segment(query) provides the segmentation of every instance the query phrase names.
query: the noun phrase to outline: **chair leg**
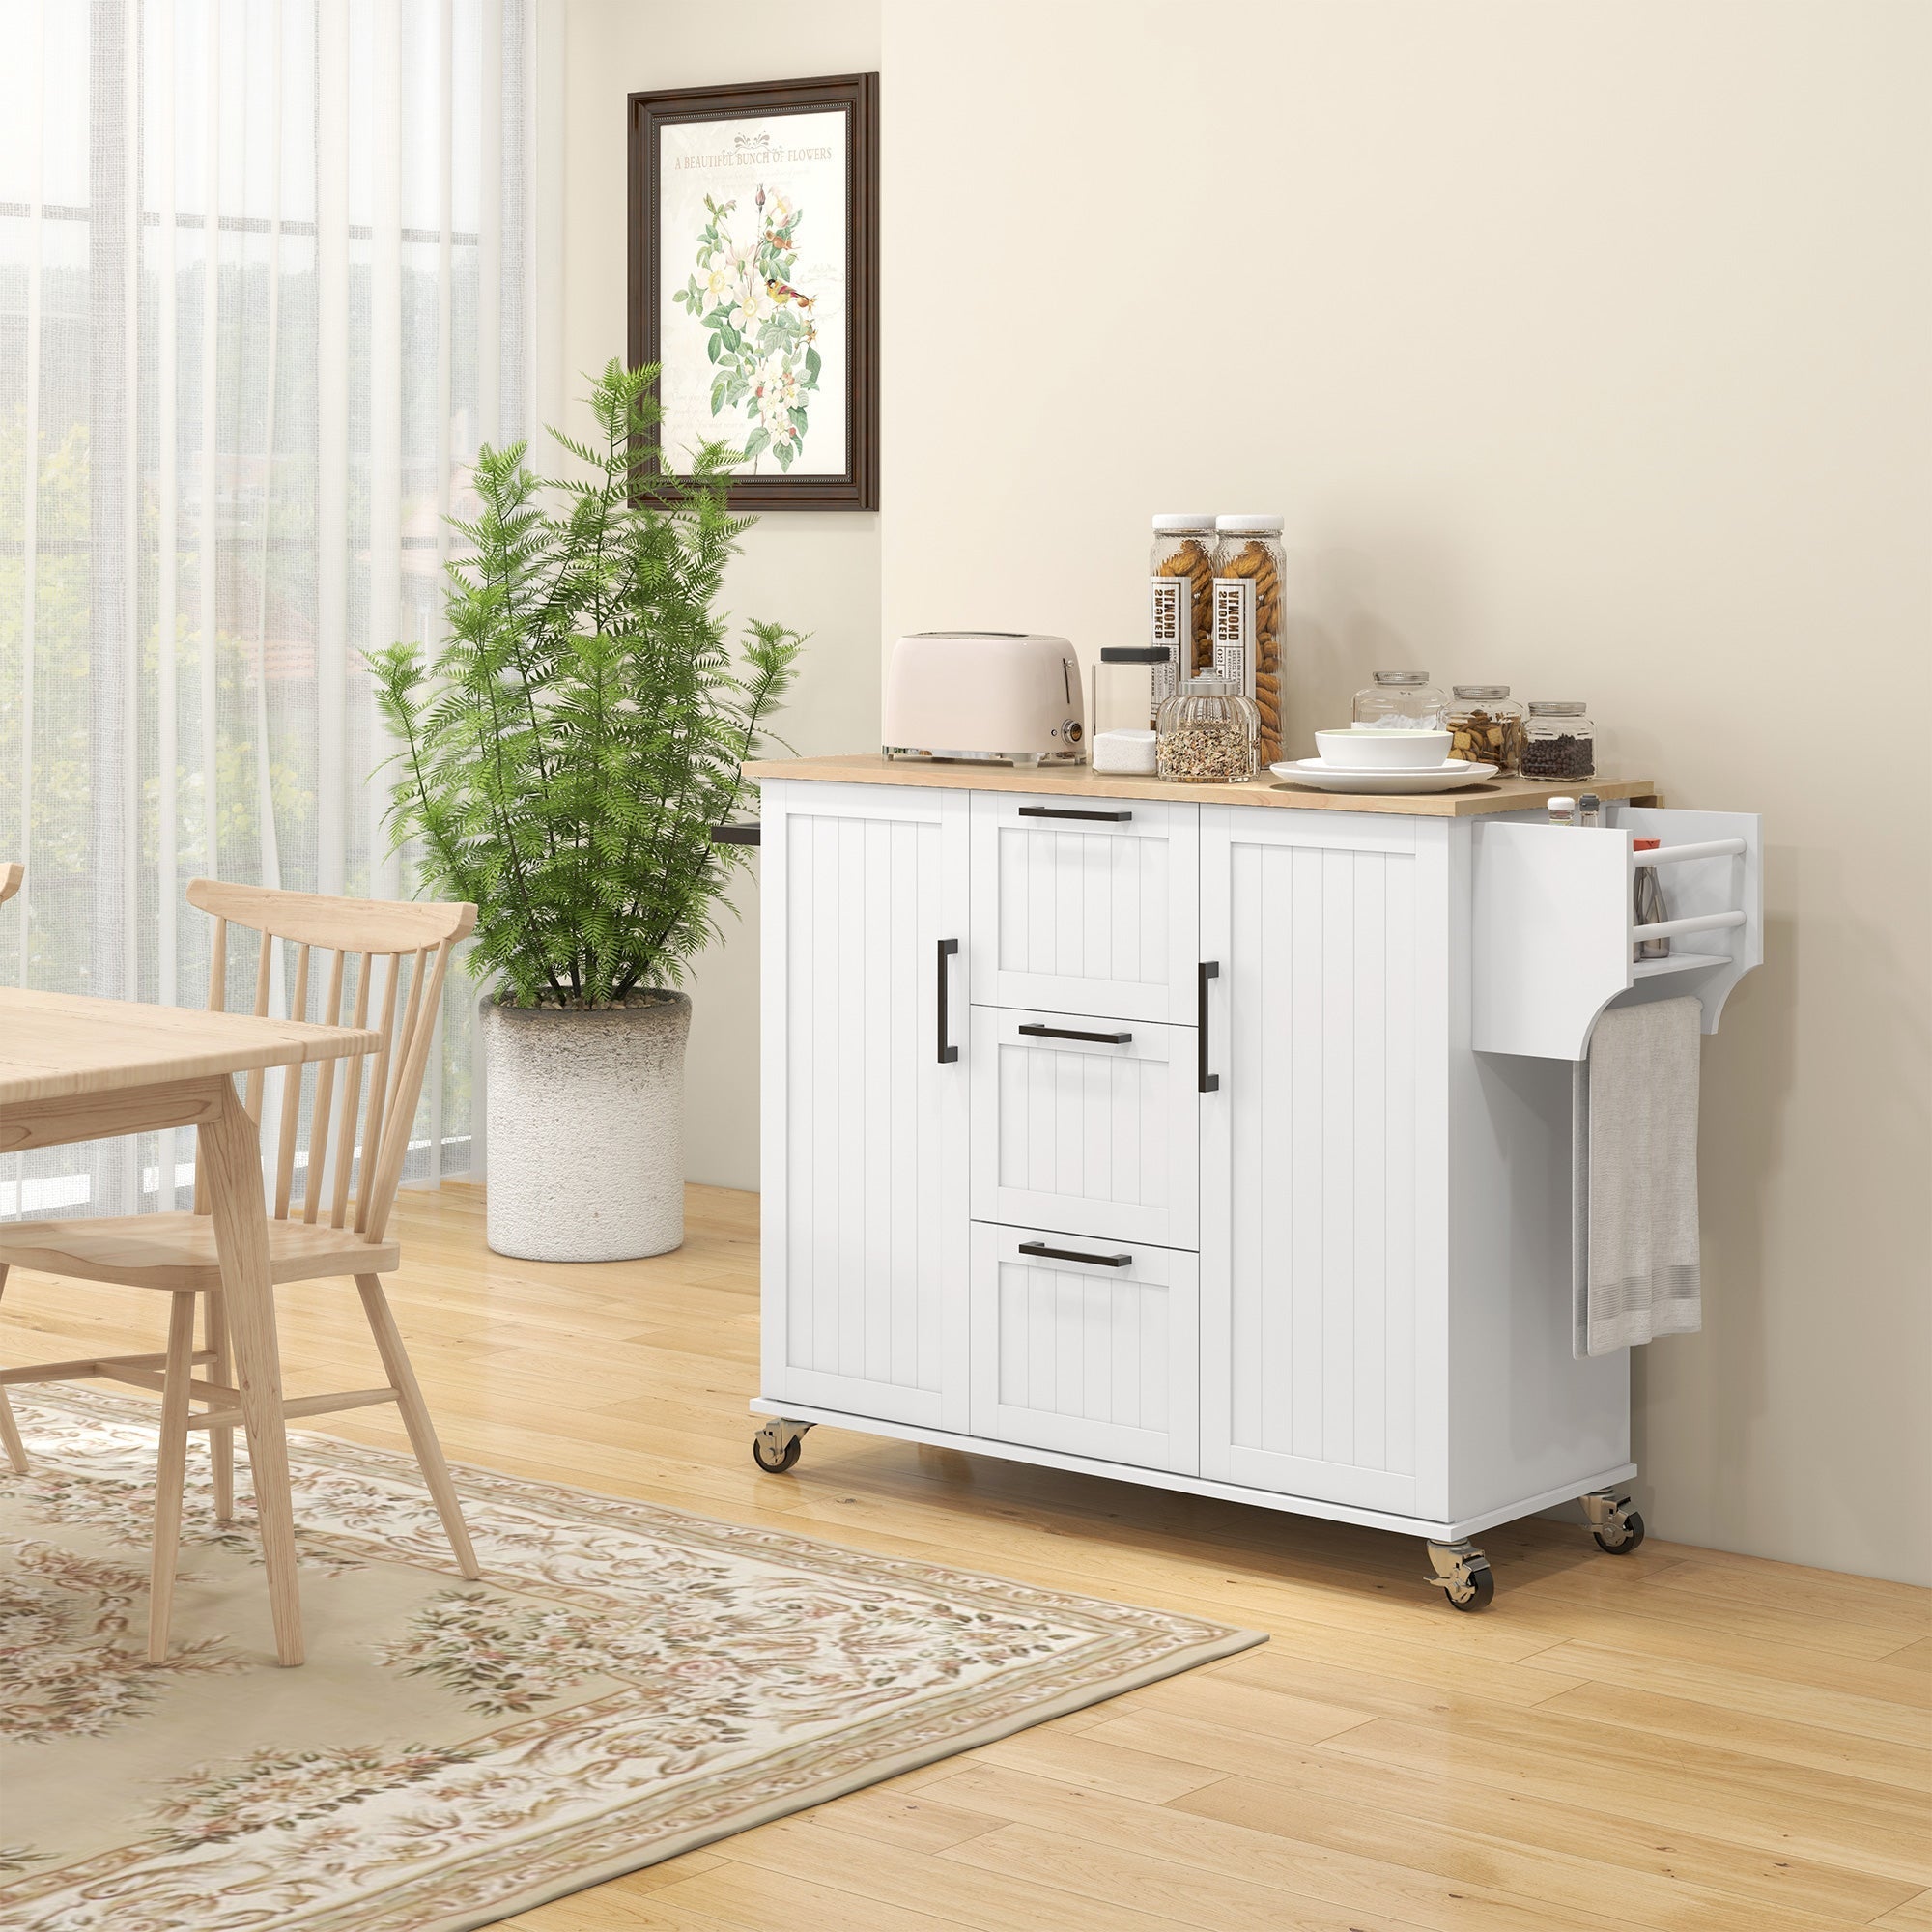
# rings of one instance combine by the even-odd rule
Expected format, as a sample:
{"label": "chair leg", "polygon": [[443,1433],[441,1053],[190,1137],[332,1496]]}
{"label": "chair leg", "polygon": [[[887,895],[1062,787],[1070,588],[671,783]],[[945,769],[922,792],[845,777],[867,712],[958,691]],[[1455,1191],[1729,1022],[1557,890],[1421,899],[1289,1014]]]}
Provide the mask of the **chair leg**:
{"label": "chair leg", "polygon": [[[5,1388],[0,1386],[0,1445],[4,1445],[7,1462],[14,1474],[28,1474],[29,1464]],[[9,1270],[8,1264],[0,1262],[0,1293],[4,1293],[4,1288]]]}
{"label": "chair leg", "polygon": [[410,1440],[464,1577],[474,1581],[481,1576],[453,1485],[429,1414],[378,1275],[359,1275],[355,1278],[388,1383],[398,1392],[399,1406]]}
{"label": "chair leg", "polygon": [[[212,1427],[207,1431],[212,1463],[214,1510],[217,1522],[226,1526],[234,1518],[235,1434],[233,1425]],[[211,1379],[222,1387],[234,1388],[234,1366],[230,1350],[224,1305],[219,1291],[207,1294],[205,1316],[205,1347],[214,1354]]]}
{"label": "chair leg", "polygon": [[183,1291],[172,1295],[162,1403],[151,1575],[148,1653],[150,1662],[163,1662],[168,1653],[168,1633],[178,1556],[194,1352],[195,1293]]}

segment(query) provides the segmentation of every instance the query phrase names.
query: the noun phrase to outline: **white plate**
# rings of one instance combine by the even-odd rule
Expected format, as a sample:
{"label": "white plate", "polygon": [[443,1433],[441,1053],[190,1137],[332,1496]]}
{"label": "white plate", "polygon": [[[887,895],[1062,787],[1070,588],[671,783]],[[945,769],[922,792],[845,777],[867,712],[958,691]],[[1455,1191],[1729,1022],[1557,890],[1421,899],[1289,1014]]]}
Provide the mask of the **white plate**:
{"label": "white plate", "polygon": [[1350,770],[1332,766],[1318,757],[1271,765],[1269,769],[1278,779],[1329,791],[1362,794],[1417,794],[1452,790],[1493,777],[1498,768],[1492,764],[1449,760],[1436,769],[1410,770],[1386,768]]}

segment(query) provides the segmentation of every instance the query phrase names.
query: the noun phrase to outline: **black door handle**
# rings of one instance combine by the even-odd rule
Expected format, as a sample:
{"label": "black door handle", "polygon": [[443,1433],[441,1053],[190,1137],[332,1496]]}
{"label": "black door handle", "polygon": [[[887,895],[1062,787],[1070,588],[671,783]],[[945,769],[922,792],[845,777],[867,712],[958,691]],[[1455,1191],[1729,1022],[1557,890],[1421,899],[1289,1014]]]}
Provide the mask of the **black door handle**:
{"label": "black door handle", "polygon": [[1110,1267],[1122,1267],[1130,1265],[1133,1258],[1130,1253],[1119,1253],[1111,1255],[1095,1255],[1053,1247],[1041,1242],[1021,1242],[1016,1249],[1019,1254],[1037,1258],[1059,1260]]}
{"label": "black door handle", "polygon": [[1017,815],[1037,818],[1082,820],[1107,822],[1126,822],[1132,819],[1132,810],[1101,810],[1055,808],[1038,806],[1017,807]]}
{"label": "black door handle", "polygon": [[1205,1094],[1218,1091],[1220,1083],[1218,1074],[1210,1072],[1208,982],[1220,976],[1219,962],[1201,962],[1198,967],[1198,1003],[1197,1025],[1198,1065],[1198,1091]]}
{"label": "black door handle", "polygon": [[958,953],[959,942],[955,937],[937,940],[937,997],[936,1001],[937,1059],[940,1064],[957,1063],[959,1056],[959,1047],[950,1042],[948,959]]}
{"label": "black door handle", "polygon": [[1131,1032],[1105,1033],[1054,1027],[1038,1023],[1026,1023],[1018,1026],[1016,1032],[1025,1036],[1120,1045],[1129,1043],[1133,1037]]}

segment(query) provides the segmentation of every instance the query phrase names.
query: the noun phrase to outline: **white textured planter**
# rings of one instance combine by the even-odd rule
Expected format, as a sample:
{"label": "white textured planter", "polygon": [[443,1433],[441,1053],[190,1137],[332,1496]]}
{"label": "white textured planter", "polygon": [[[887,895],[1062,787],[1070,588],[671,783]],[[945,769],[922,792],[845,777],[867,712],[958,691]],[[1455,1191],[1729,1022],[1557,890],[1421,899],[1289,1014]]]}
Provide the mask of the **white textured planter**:
{"label": "white textured planter", "polygon": [[683,1241],[683,1065],[692,1003],[683,993],[659,991],[633,998],[625,1008],[597,1011],[516,1009],[486,1000],[481,1009],[487,1073],[487,1241],[494,1252],[541,1261],[611,1261],[649,1256],[677,1248]]}

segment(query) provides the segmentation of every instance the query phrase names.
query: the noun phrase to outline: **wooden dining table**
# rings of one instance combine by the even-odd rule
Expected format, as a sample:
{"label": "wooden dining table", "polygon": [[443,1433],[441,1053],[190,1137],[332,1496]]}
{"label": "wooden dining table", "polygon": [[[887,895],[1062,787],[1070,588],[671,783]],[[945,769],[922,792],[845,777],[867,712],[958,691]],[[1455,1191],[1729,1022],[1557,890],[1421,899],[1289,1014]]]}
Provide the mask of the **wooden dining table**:
{"label": "wooden dining table", "polygon": [[213,1222],[267,1575],[277,1657],[284,1666],[302,1662],[303,1645],[258,1122],[237,1092],[233,1075],[372,1052],[382,1041],[375,1031],[31,990],[0,988],[0,1153],[167,1128],[195,1127],[198,1135],[198,1175]]}

